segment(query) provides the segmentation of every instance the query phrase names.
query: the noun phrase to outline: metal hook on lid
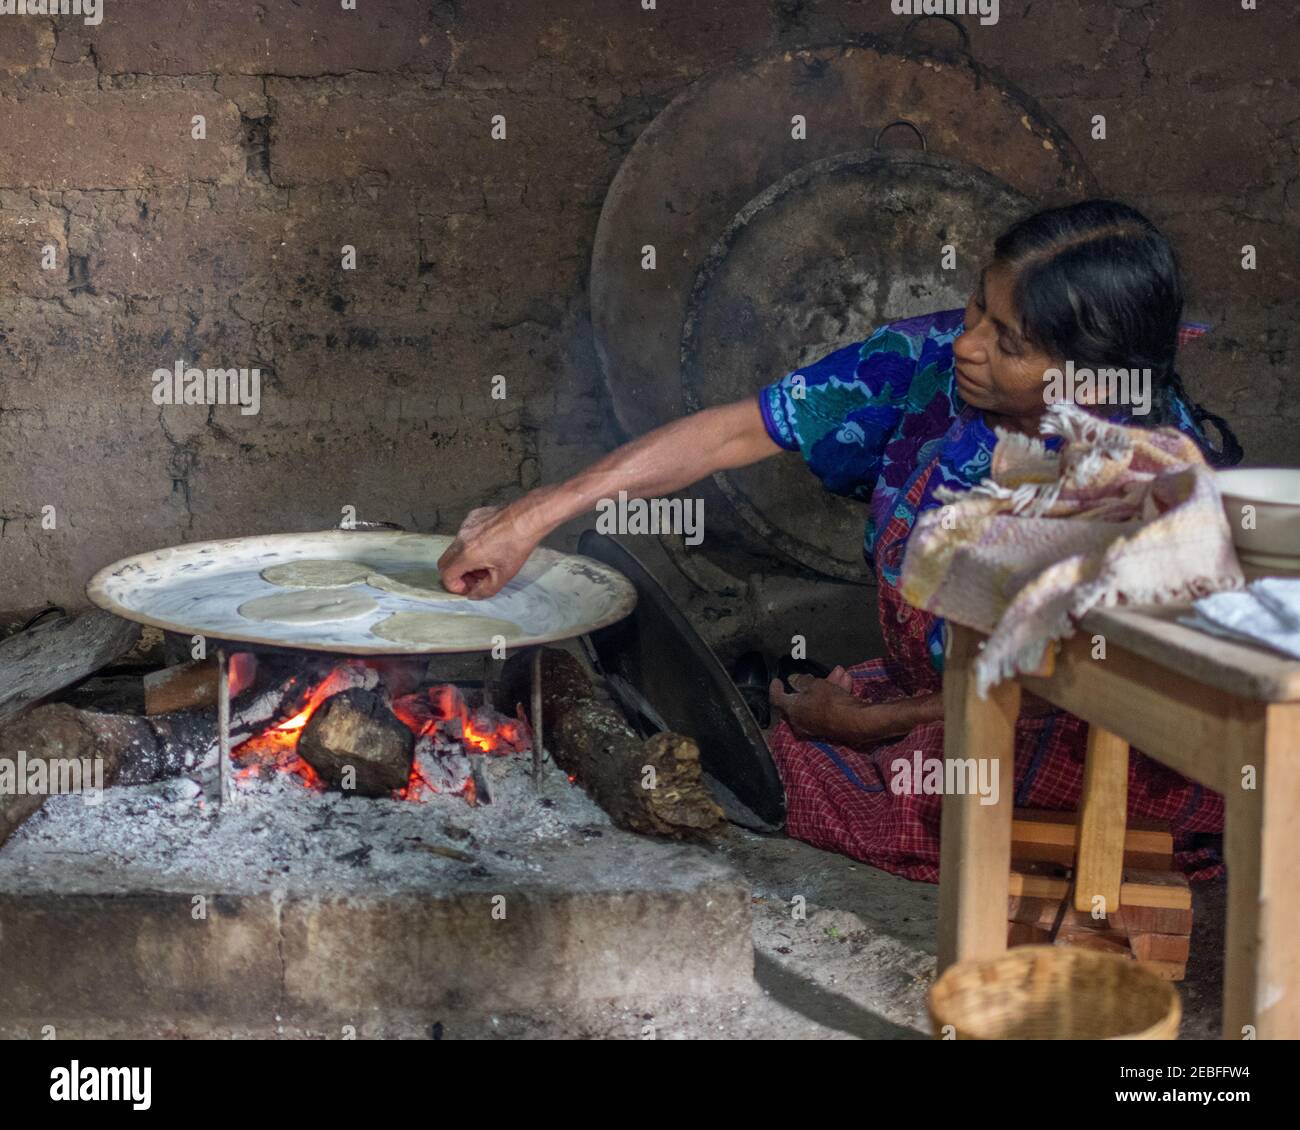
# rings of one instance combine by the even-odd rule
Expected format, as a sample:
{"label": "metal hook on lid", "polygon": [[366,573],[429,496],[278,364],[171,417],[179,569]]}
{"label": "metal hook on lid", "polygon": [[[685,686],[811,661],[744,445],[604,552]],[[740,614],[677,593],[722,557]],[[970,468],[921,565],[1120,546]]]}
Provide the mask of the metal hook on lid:
{"label": "metal hook on lid", "polygon": [[929,150],[926,137],[921,128],[912,120],[899,118],[889,122],[878,130],[872,145],[873,151],[880,151],[880,141],[886,131],[896,126],[906,126],[913,130],[920,139],[923,153]]}
{"label": "metal hook on lid", "polygon": [[909,40],[915,28],[923,21],[929,19],[936,19],[944,21],[957,29],[960,37],[960,52],[970,55],[970,45],[969,32],[965,25],[951,15],[940,13],[930,13],[916,16],[907,24],[900,38],[900,42],[905,43]]}
{"label": "metal hook on lid", "polygon": [[[971,53],[969,31],[967,27],[952,16],[944,13],[930,13],[916,16],[910,21],[900,36],[899,43],[901,48],[917,52],[940,53],[951,52],[963,56],[972,70],[976,90],[981,89],[983,80],[982,70]],[[913,31],[920,22],[929,19],[936,19],[944,21],[957,29],[961,40],[956,48],[947,48],[930,44],[909,44]]]}
{"label": "metal hook on lid", "polygon": [[342,519],[337,527],[332,527],[322,533],[337,530],[356,532],[393,531],[406,532],[406,527],[397,523],[386,521],[369,521],[357,519],[350,520]]}

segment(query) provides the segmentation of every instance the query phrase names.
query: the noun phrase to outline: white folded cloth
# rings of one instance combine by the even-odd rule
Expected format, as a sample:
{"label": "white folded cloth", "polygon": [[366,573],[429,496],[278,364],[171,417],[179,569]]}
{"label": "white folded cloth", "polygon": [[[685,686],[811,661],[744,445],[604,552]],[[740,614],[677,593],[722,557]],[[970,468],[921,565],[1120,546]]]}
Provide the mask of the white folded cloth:
{"label": "white folded cloth", "polygon": [[1262,578],[1251,583],[1245,590],[1215,593],[1194,601],[1194,615],[1182,618],[1182,622],[1215,635],[1268,646],[1293,658],[1300,659],[1300,578]]}
{"label": "white folded cloth", "polygon": [[1263,578],[1256,581],[1250,588],[1254,595],[1293,631],[1300,631],[1300,578]]}

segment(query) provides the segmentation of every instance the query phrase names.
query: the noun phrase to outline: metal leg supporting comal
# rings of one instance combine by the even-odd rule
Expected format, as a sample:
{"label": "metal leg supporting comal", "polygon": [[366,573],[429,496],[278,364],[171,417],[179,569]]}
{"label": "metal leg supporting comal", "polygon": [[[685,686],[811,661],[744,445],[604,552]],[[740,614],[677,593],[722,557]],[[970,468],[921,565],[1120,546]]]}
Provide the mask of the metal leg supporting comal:
{"label": "metal leg supporting comal", "polygon": [[542,648],[538,647],[533,650],[531,668],[531,691],[530,720],[532,728],[533,768],[533,776],[535,787],[540,788],[542,783],[543,761],[542,678]]}
{"label": "metal leg supporting comal", "polygon": [[230,742],[230,689],[228,656],[224,648],[218,650],[218,753],[220,792],[219,803],[219,811],[224,811],[231,795]]}

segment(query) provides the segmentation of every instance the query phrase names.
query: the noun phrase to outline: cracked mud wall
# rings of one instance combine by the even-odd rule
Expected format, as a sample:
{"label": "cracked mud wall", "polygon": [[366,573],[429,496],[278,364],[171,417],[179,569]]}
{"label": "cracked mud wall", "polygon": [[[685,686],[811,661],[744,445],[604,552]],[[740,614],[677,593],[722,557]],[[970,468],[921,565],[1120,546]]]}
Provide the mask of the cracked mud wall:
{"label": "cracked mud wall", "polygon": [[[651,14],[635,0],[359,0],[355,13],[331,1],[104,0],[104,22],[90,28],[75,17],[0,17],[0,606],[79,605],[88,575],[119,556],[192,539],[331,527],[350,504],[361,517],[450,532],[466,511],[569,473],[615,443],[591,340],[586,275],[601,202],[624,154],[656,113],[696,78],[739,57],[866,33],[897,39],[905,24],[883,0],[662,0]],[[1233,418],[1252,462],[1300,463],[1293,367],[1300,237],[1300,108],[1293,79],[1300,15],[1275,3],[1243,20],[1233,2],[1162,0],[1003,1],[998,25],[969,22],[973,55],[1037,99],[1076,139],[1105,191],[1141,206],[1176,239],[1189,275],[1189,316],[1216,325],[1183,359],[1185,381],[1208,406]],[[260,367],[262,411],[153,403],[151,373],[180,359],[195,367]],[[1260,270],[1240,270],[1242,244],[1258,247]],[[1091,118],[1106,114],[1109,139],[1090,141]],[[506,116],[508,141],[490,139],[494,114]],[[934,24],[917,37],[941,44],[952,30]],[[339,269],[343,245],[357,248],[357,270]],[[507,376],[507,399],[491,399],[493,375]],[[42,247],[54,246],[57,269],[41,270]],[[202,114],[207,138],[191,138],[191,118]],[[42,528],[45,506],[55,507],[55,529]]]}

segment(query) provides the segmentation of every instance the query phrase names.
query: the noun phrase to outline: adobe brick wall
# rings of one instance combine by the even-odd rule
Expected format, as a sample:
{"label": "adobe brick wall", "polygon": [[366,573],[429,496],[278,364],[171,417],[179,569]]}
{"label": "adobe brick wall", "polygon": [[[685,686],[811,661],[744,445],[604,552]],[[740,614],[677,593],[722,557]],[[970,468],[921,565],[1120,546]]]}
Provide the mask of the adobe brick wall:
{"label": "adobe brick wall", "polygon": [[[79,602],[88,575],[119,556],[184,540],[335,525],[343,506],[422,529],[453,529],[466,510],[566,474],[615,443],[591,340],[586,277],[600,205],[623,156],[652,117],[690,82],[738,57],[869,32],[897,38],[906,22],[882,0],[663,0],[649,13],[635,0],[359,0],[354,12],[334,0],[104,0],[104,22],[91,28],[75,17],[0,16],[0,608]],[[1234,417],[1251,461],[1300,463],[1294,360],[1300,253],[1300,106],[1294,78],[1300,12],[1269,0],[1244,13],[1235,0],[1004,0],[997,26],[969,24],[973,54],[1038,99],[1079,143],[1105,191],[1141,206],[1176,238],[1190,275],[1190,313],[1218,327],[1184,359],[1186,381],[1209,405]],[[199,366],[260,366],[262,413],[152,404],[150,374],[180,358]],[[1241,244],[1258,247],[1260,270],[1240,270]],[[1108,140],[1088,139],[1093,113],[1108,117]],[[506,116],[509,142],[489,139],[492,115]],[[358,270],[338,269],[343,244],[357,247]],[[490,379],[507,375],[509,399],[491,400]],[[40,269],[40,248],[55,246],[58,269]],[[194,114],[206,117],[206,140],[190,138]],[[57,528],[41,528],[45,505],[56,506]]]}

